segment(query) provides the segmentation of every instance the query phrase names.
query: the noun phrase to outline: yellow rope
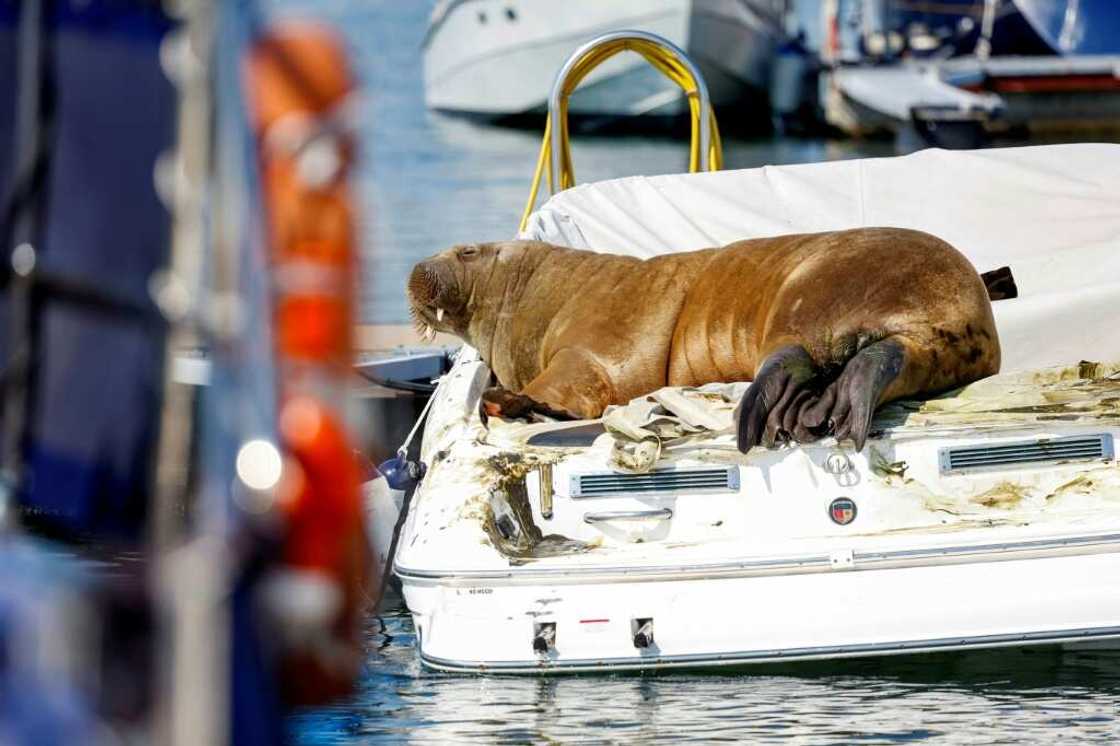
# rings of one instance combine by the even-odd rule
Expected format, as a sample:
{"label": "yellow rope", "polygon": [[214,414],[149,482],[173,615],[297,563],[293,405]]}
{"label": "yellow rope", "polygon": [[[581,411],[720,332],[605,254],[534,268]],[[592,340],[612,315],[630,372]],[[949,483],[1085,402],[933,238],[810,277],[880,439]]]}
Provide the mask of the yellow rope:
{"label": "yellow rope", "polygon": [[[700,170],[700,137],[701,129],[698,83],[679,59],[671,52],[649,41],[638,39],[619,39],[592,49],[574,64],[562,87],[557,123],[548,118],[529,197],[522,215],[519,231],[524,231],[537,200],[542,174],[547,172],[550,192],[561,191],[576,185],[570,147],[568,125],[568,98],[590,71],[607,59],[625,50],[631,50],[641,55],[660,72],[683,89],[688,100],[691,119],[691,135],[689,155],[689,172]],[[722,148],[715,113],[710,111],[709,169],[714,171],[722,168]],[[551,167],[551,129],[554,125],[560,127],[560,174],[553,174]]]}

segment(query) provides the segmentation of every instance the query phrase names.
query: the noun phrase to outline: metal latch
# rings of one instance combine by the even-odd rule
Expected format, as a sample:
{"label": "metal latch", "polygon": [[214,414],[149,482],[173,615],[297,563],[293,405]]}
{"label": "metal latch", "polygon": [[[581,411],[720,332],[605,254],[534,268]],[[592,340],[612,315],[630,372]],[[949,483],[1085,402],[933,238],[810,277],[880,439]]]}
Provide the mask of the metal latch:
{"label": "metal latch", "polygon": [[546,655],[551,651],[555,649],[556,639],[556,622],[534,623],[534,635],[532,641],[533,651],[539,655]]}
{"label": "metal latch", "polygon": [[554,490],[553,473],[551,464],[541,464],[539,471],[540,510],[543,519],[547,520],[553,518],[553,504]]}
{"label": "metal latch", "polygon": [[833,551],[829,556],[830,563],[832,570],[839,570],[852,569],[854,566],[854,552],[850,549]]}
{"label": "metal latch", "polygon": [[653,627],[653,618],[637,618],[631,620],[631,630],[634,647],[641,649],[651,648],[654,644]]}

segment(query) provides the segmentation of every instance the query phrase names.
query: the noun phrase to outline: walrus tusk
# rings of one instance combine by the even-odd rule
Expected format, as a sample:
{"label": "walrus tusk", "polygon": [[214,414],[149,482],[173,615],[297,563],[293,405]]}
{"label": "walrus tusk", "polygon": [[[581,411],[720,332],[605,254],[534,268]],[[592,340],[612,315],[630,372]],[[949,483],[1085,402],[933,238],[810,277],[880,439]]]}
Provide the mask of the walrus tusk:
{"label": "walrus tusk", "polygon": [[440,308],[436,308],[436,314],[437,322],[442,322],[444,314],[444,309]]}
{"label": "walrus tusk", "polygon": [[426,325],[422,334],[422,339],[427,342],[434,341],[436,335],[436,331],[431,325]]}

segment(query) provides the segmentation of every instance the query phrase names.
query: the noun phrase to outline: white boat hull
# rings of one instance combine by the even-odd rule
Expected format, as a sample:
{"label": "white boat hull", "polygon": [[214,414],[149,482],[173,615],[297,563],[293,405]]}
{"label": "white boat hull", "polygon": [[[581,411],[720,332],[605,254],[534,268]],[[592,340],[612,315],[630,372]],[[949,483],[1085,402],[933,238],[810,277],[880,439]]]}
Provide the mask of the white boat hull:
{"label": "white boat hull", "polygon": [[[686,50],[698,62],[716,105],[732,104],[748,90],[765,87],[779,26],[778,0],[621,0],[605,3],[594,0],[573,0],[563,3],[475,1],[454,3],[434,26],[425,42],[425,96],[428,107],[436,110],[494,118],[544,110],[554,78],[569,55],[582,43],[605,32],[632,29],[656,33]],[[591,72],[570,100],[570,111],[575,115],[628,116],[651,113],[674,114],[683,111],[683,101],[676,87],[633,53],[617,55]]]}
{"label": "white boat hull", "polygon": [[[1120,55],[1088,55],[1061,57],[963,57],[934,61],[911,61],[891,65],[838,67],[823,75],[824,115],[828,123],[854,136],[882,132],[898,135],[907,132],[918,121],[934,121],[945,127],[955,123],[974,123],[979,130],[994,135],[1016,128],[1027,128],[1032,132],[1094,130],[1115,131],[1120,125]],[[993,90],[973,88],[982,81]]]}
{"label": "white boat hull", "polygon": [[[1107,553],[1065,556],[886,569],[858,569],[761,576],[672,578],[645,581],[624,575],[596,580],[564,577],[506,582],[464,578],[422,579],[403,574],[405,597],[414,617],[422,662],[435,669],[534,673],[720,666],[1120,639],[1120,545],[1114,537]],[[535,655],[532,645],[536,624],[547,621],[556,623],[555,647],[545,656]],[[634,646],[632,619],[653,619],[654,645],[641,650]]]}

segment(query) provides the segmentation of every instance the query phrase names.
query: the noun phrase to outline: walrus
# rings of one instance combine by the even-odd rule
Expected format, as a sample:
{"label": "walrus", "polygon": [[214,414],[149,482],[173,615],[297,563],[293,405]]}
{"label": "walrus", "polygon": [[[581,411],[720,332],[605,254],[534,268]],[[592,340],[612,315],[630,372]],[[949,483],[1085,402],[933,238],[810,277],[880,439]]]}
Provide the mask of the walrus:
{"label": "walrus", "polygon": [[788,439],[807,443],[829,434],[864,448],[875,408],[891,400],[942,392],[999,372],[1000,348],[986,285],[968,260],[950,244],[925,232],[895,228],[862,229],[741,240],[722,247],[668,254],[647,259],[568,248],[531,240],[459,245],[416,264],[407,283],[411,315],[424,332],[451,332],[476,348],[498,380],[482,397],[488,414],[519,418],[533,410],[560,417],[595,418],[610,404],[620,404],[664,386],[696,386],[711,382],[753,381],[735,412],[739,451]]}

